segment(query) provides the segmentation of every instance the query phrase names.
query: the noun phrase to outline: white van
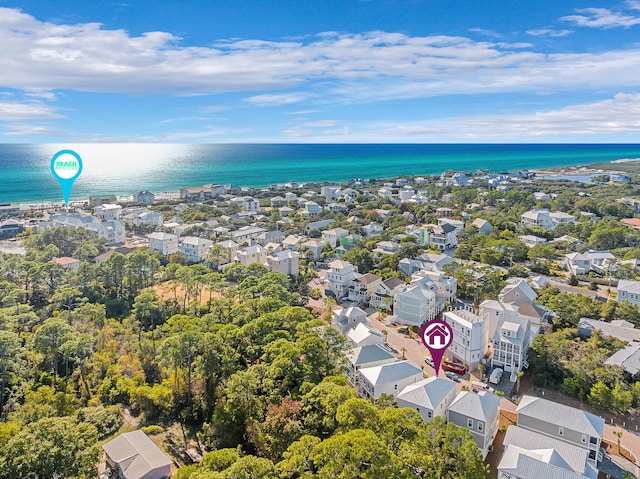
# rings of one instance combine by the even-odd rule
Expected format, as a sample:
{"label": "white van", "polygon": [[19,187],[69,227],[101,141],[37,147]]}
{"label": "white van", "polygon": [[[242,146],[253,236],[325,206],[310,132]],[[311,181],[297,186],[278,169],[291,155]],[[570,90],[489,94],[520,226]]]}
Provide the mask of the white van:
{"label": "white van", "polygon": [[503,369],[501,368],[495,368],[491,373],[489,380],[490,383],[494,384],[498,384],[500,381],[503,373]]}
{"label": "white van", "polygon": [[472,382],[471,383],[471,390],[475,392],[482,391],[494,392],[494,388],[491,387],[487,384],[483,382],[478,381],[474,381]]}

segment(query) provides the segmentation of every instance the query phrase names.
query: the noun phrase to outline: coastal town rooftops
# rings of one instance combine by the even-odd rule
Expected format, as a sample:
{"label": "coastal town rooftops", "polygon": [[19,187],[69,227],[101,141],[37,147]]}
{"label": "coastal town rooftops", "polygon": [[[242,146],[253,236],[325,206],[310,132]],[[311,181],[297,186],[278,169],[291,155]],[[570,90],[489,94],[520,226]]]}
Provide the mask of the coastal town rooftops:
{"label": "coastal town rooftops", "polygon": [[491,421],[496,415],[499,409],[500,397],[490,393],[483,392],[477,393],[473,393],[469,391],[461,391],[449,407],[449,411],[457,413],[468,417],[487,422]]}
{"label": "coastal town rooftops", "polygon": [[433,376],[407,386],[397,395],[397,399],[401,399],[409,403],[421,406],[432,410],[438,406],[456,387],[456,383],[452,381]]}
{"label": "coastal town rooftops", "polygon": [[422,375],[422,370],[412,362],[405,360],[378,366],[360,369],[361,375],[369,381],[372,385],[383,384],[393,382],[419,374]]}
{"label": "coastal town rooftops", "polygon": [[506,475],[500,477],[511,477],[521,479],[584,479],[588,476],[574,472],[557,452],[553,449],[527,449],[509,444],[506,449],[498,466],[498,470]]}
{"label": "coastal town rooftops", "polygon": [[[120,435],[102,446],[108,458],[119,470],[119,472],[124,479],[144,479],[148,477],[163,477],[158,474],[165,472],[170,474],[171,470],[171,461],[141,430],[137,430]],[[155,471],[158,476],[148,476]]]}
{"label": "coastal town rooftops", "polygon": [[604,363],[606,366],[619,366],[623,368],[625,372],[626,372],[632,376],[636,376],[640,371],[640,343],[634,342],[629,344],[609,357]]}
{"label": "coastal town rooftops", "polygon": [[505,446],[512,445],[521,448],[532,450],[536,450],[553,449],[570,469],[581,474],[590,473],[594,472],[592,468],[588,463],[588,450],[551,437],[514,425],[508,427],[503,442]]}
{"label": "coastal town rooftops", "polygon": [[626,291],[628,293],[636,294],[640,294],[640,281],[624,280],[620,280],[618,283],[618,290],[622,289]]}
{"label": "coastal town rooftops", "polygon": [[522,398],[516,410],[517,415],[524,415],[571,430],[581,432],[593,437],[601,438],[603,434],[604,424],[604,419],[600,417],[582,410],[544,399],[525,395]]}
{"label": "coastal town rooftops", "polygon": [[346,358],[352,365],[357,366],[365,364],[369,364],[382,361],[395,361],[395,356],[383,346],[379,344],[372,344],[354,348],[346,352]]}

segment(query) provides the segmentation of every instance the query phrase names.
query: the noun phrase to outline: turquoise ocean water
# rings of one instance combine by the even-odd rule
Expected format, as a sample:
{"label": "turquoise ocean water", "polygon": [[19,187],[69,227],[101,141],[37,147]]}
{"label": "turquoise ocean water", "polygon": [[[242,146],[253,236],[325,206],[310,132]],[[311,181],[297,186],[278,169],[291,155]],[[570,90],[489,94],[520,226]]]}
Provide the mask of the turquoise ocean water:
{"label": "turquoise ocean water", "polygon": [[86,198],[91,195],[110,194],[125,196],[144,189],[157,193],[177,192],[181,187],[214,183],[261,187],[290,181],[307,182],[341,181],[353,178],[374,178],[407,175],[435,175],[447,170],[470,170],[487,169],[495,172],[522,169],[535,169],[606,162],[627,158],[640,158],[640,145],[592,144],[322,144],[214,144],[192,145],[160,144],[64,144],[56,145],[0,144],[0,203],[62,202],[62,195],[57,180],[52,177],[49,166],[52,155],[62,149],[72,149],[81,155],[84,166],[83,172],[74,185],[70,201]]}

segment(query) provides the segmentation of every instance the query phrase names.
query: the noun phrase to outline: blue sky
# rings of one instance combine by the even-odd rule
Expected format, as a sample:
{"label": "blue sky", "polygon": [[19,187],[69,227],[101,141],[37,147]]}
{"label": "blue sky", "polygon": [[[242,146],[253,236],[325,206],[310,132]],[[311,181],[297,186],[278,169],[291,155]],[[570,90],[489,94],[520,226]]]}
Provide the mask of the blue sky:
{"label": "blue sky", "polygon": [[640,0],[603,1],[405,0],[223,0],[10,1],[0,0],[0,143],[135,142],[204,143],[215,142],[409,142],[640,142]]}

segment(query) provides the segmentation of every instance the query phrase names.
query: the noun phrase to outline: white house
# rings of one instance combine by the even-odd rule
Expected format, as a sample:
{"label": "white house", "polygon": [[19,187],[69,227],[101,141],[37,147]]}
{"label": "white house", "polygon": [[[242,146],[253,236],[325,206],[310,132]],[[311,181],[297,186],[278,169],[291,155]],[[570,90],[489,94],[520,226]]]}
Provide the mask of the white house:
{"label": "white house", "polygon": [[618,291],[617,300],[618,302],[622,302],[626,300],[635,305],[640,305],[640,281],[620,280],[617,287]]}
{"label": "white house", "polygon": [[407,360],[370,367],[362,368],[357,371],[357,389],[361,396],[367,399],[371,398],[378,399],[382,393],[387,394],[396,395],[410,384],[415,383],[423,379],[423,373],[420,368],[410,361]]}
{"label": "white house", "polygon": [[411,326],[421,326],[422,324],[435,318],[438,312],[436,306],[436,295],[435,288],[431,288],[422,282],[417,282],[407,285],[403,284],[397,287],[393,293],[393,313],[398,323]]}
{"label": "white house", "polygon": [[336,185],[324,185],[326,186],[322,186],[320,192],[321,196],[323,196],[327,199],[334,199],[336,195],[336,193],[340,188],[340,186]]}
{"label": "white house", "polygon": [[504,371],[512,373],[511,380],[515,382],[515,374],[521,370],[528,357],[528,350],[531,344],[530,324],[528,320],[519,316],[503,316],[500,320],[492,339],[491,363],[492,367],[501,367]]}
{"label": "white house", "polygon": [[210,250],[213,246],[213,241],[207,239],[196,237],[186,236],[180,242],[180,251],[192,262],[196,263],[205,261],[209,256]]}
{"label": "white house", "polygon": [[451,345],[447,351],[447,356],[452,356],[465,364],[470,371],[475,370],[488,349],[488,330],[487,323],[480,317],[469,310],[462,310],[447,311],[443,315],[443,320],[447,322],[453,330],[453,340]]}
{"label": "white house", "polygon": [[384,334],[378,331],[374,328],[370,326],[365,322],[358,322],[355,326],[346,331],[346,337],[350,344],[355,347],[359,347],[373,345],[383,345],[386,343]]}
{"label": "white house", "polygon": [[38,228],[42,230],[48,229],[53,227],[64,226],[84,228],[91,232],[97,237],[104,238],[107,245],[111,245],[124,243],[125,239],[125,231],[124,224],[118,220],[113,220],[102,222],[96,217],[88,214],[63,212],[51,215],[49,221],[41,222],[38,223]]}
{"label": "white house", "polygon": [[445,223],[440,226],[438,225],[428,225],[428,247],[443,251],[457,246],[457,236],[458,230],[455,226]]}
{"label": "white house", "polygon": [[367,345],[355,347],[347,351],[345,354],[347,360],[346,369],[348,378],[353,387],[356,385],[356,374],[358,370],[364,367],[372,367],[390,363],[396,362],[396,357],[386,348],[379,344],[369,344]]}
{"label": "white house", "polygon": [[266,232],[264,228],[253,226],[244,226],[231,233],[232,239],[239,244],[246,242],[250,244],[251,240],[258,238],[262,234]]}
{"label": "white house", "polygon": [[348,293],[348,288],[353,280],[358,276],[357,269],[355,266],[345,261],[335,260],[328,264],[329,269],[326,276],[325,281],[327,286],[326,290],[331,292],[338,299],[345,297]]}
{"label": "white house", "polygon": [[522,235],[517,238],[521,241],[529,248],[546,243],[547,242],[546,238],[539,237],[534,235]]}
{"label": "white house", "polygon": [[94,212],[95,216],[103,220],[114,220],[119,219],[122,213],[122,208],[120,205],[107,203],[95,207]]}
{"label": "white house", "polygon": [[304,205],[304,207],[301,213],[304,216],[312,218],[318,216],[324,209],[317,203],[313,201],[307,201]]}
{"label": "white house", "polygon": [[258,201],[253,198],[254,197],[248,196],[241,196],[243,197],[238,197],[230,199],[230,203],[239,207],[241,211],[249,213],[253,213],[257,212],[260,206]]}
{"label": "white house", "polygon": [[166,256],[176,253],[179,249],[179,241],[178,236],[172,234],[161,232],[155,232],[147,235],[149,249],[156,251]]}
{"label": "white house", "polygon": [[516,410],[518,417],[518,426],[568,443],[588,451],[590,464],[597,468],[597,463],[600,459],[600,446],[603,435],[605,420],[600,417],[582,410],[544,399],[525,395],[521,400]]}
{"label": "white house", "polygon": [[240,263],[246,266],[255,263],[264,264],[266,261],[269,253],[267,249],[258,244],[253,245],[238,249],[235,260]]}
{"label": "white house", "polygon": [[555,226],[563,225],[567,225],[575,223],[575,216],[562,212],[558,211],[556,212],[551,212],[549,215],[553,223],[555,229]]}
{"label": "white house", "polygon": [[447,422],[453,423],[459,427],[466,428],[471,432],[477,446],[480,450],[483,458],[486,458],[498,430],[500,397],[486,391],[482,391],[475,393],[468,391],[461,391],[447,410]]}
{"label": "white house", "polygon": [[146,205],[153,203],[154,199],[155,199],[155,195],[147,190],[145,190],[134,193],[132,197],[134,202],[139,203],[148,204]]}
{"label": "white house", "polygon": [[342,334],[346,334],[349,329],[354,328],[357,324],[361,323],[368,325],[369,321],[366,312],[358,307],[348,307],[344,308],[340,307],[333,311],[332,322],[332,326]]}
{"label": "white house", "polygon": [[170,477],[172,461],[140,430],[122,434],[102,446],[104,452],[107,465],[116,472],[118,479],[164,479]]}
{"label": "white house", "polygon": [[383,227],[380,225],[376,223],[371,223],[362,227],[362,231],[363,235],[367,237],[371,237],[380,235],[383,231]]}
{"label": "white house", "polygon": [[83,227],[88,230],[93,232],[95,236],[106,239],[105,245],[112,245],[121,244],[125,242],[126,233],[124,223],[119,220],[109,220],[111,221],[89,223]]}
{"label": "white house", "polygon": [[505,449],[498,467],[498,477],[504,478],[523,479],[598,479],[598,470],[588,462],[588,451],[562,441],[513,425],[507,429],[503,443]]}
{"label": "white house", "polygon": [[378,284],[374,290],[369,302],[370,306],[386,310],[393,305],[393,301],[394,291],[397,287],[405,284],[404,281],[398,278],[392,277]]}
{"label": "white house", "polygon": [[269,268],[273,271],[295,276],[299,274],[299,258],[300,256],[298,252],[287,250],[283,250],[269,255],[266,260]]}
{"label": "white house", "polygon": [[600,251],[590,250],[584,253],[584,256],[589,259],[591,270],[603,275],[607,276],[617,268],[616,259],[614,255],[608,251]]}
{"label": "white house", "polygon": [[591,268],[591,264],[589,258],[578,252],[574,252],[572,253],[566,254],[563,263],[566,267],[569,272],[575,275],[581,275],[588,274]]}
{"label": "white house", "polygon": [[338,246],[340,240],[345,237],[349,234],[348,230],[341,228],[336,228],[322,231],[322,240],[334,247]]}
{"label": "white house", "polygon": [[407,386],[396,396],[396,400],[398,407],[406,407],[414,409],[419,413],[425,422],[430,423],[434,417],[440,417],[446,420],[446,411],[456,397],[456,383],[450,380],[440,378],[433,376]]}
{"label": "white house", "polygon": [[52,262],[60,265],[65,272],[70,270],[74,271],[78,271],[81,261],[77,259],[70,257],[58,257],[52,259]]}
{"label": "white house", "polygon": [[377,286],[382,283],[382,277],[368,272],[367,274],[361,275],[353,280],[350,285],[348,291],[348,299],[352,301],[361,302],[365,302],[369,300],[373,294]]}
{"label": "white house", "polygon": [[135,208],[128,208],[123,211],[123,219],[126,223],[138,226],[156,226],[154,227],[162,226],[164,221],[164,217],[161,213],[150,210],[146,208],[133,207]]}

